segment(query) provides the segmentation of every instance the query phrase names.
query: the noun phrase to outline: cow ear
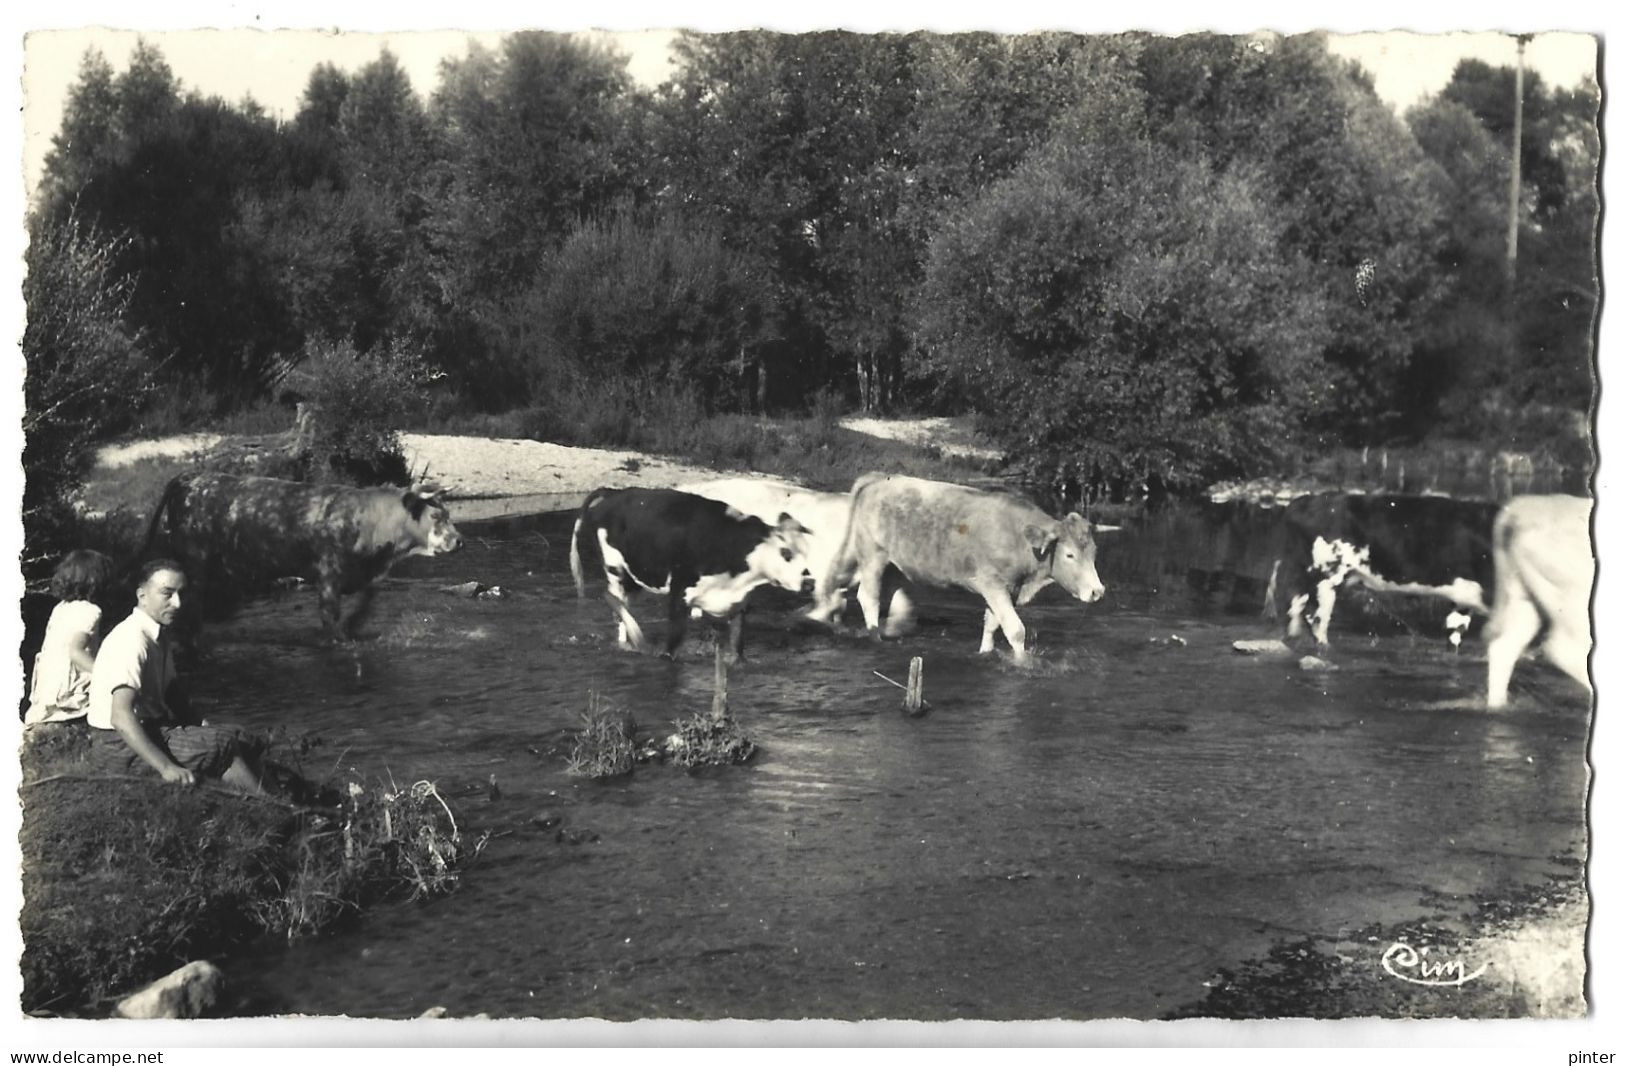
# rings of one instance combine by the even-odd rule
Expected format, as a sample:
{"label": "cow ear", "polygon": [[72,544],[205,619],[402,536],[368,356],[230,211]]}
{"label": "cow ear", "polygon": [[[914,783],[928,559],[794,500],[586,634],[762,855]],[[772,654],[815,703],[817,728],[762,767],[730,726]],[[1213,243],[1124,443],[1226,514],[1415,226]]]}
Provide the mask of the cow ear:
{"label": "cow ear", "polygon": [[1024,534],[1037,559],[1042,560],[1051,554],[1058,539],[1059,529],[1047,529],[1033,525],[1027,525],[1024,530]]}
{"label": "cow ear", "polygon": [[778,521],[778,526],[782,531],[804,535],[811,532],[787,512],[781,512]]}

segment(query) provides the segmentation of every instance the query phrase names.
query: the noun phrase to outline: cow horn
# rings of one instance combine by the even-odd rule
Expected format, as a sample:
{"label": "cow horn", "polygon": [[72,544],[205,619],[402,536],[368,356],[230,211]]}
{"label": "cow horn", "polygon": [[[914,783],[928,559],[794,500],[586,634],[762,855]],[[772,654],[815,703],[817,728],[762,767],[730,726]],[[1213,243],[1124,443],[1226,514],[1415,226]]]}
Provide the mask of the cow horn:
{"label": "cow horn", "polygon": [[408,491],[426,500],[436,499],[445,489],[436,481],[428,480],[412,484]]}

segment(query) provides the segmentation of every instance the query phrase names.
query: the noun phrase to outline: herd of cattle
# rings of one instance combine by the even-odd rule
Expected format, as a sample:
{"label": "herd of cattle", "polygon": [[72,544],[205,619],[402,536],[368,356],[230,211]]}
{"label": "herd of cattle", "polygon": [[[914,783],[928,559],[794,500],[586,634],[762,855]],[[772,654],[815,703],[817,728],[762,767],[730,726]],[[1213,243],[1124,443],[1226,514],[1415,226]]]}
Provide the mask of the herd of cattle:
{"label": "herd of cattle", "polygon": [[[1075,512],[1058,519],[1012,494],[902,476],[865,474],[848,493],[825,493],[760,478],[723,478],[666,489],[599,489],[586,496],[572,530],[569,565],[579,594],[585,592],[581,548],[591,545],[600,560],[621,646],[642,648],[643,633],[627,602],[636,588],[668,597],[667,655],[677,649],[691,618],[726,623],[733,655],[742,656],[744,608],[752,590],[768,584],[810,596],[807,617],[836,625],[854,589],[867,629],[886,636],[906,631],[912,614],[908,584],[958,588],[979,594],[985,605],[980,652],[990,653],[1001,630],[1016,662],[1027,660],[1026,629],[1016,610],[1052,583],[1087,604],[1105,595],[1096,567],[1096,526]],[[1339,588],[1442,597],[1459,608],[1452,620],[1487,614],[1488,706],[1504,707],[1513,666],[1541,633],[1547,658],[1589,690],[1590,600],[1595,571],[1588,498],[1523,495],[1502,506],[1439,497],[1329,493],[1297,498],[1282,512],[1280,548],[1267,598],[1289,641],[1308,635],[1324,646]],[[166,489],[148,529],[148,551],[161,527],[197,583],[232,581],[239,575],[312,577],[318,584],[322,620],[335,639],[347,635],[340,597],[361,595],[348,626],[368,607],[374,582],[402,557],[454,552],[462,540],[435,491],[312,486],[270,478],[199,473],[177,477]]]}

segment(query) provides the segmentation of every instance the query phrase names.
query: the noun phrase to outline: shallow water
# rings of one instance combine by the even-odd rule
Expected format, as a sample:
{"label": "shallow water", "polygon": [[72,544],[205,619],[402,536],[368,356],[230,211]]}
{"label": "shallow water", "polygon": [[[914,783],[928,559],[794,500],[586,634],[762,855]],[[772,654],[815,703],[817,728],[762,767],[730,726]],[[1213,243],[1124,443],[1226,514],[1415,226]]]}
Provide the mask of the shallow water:
{"label": "shallow water", "polygon": [[[1106,600],[1086,607],[1050,588],[1022,612],[1041,654],[1032,670],[976,655],[982,607],[966,593],[919,592],[920,631],[895,643],[806,629],[793,617],[794,599],[772,592],[750,615],[746,665],[731,677],[732,710],[760,747],[750,764],[695,773],[652,764],[607,785],[568,776],[559,744],[593,692],[626,709],[652,734],[711,702],[711,647],[696,626],[676,663],[614,650],[600,580],[577,602],[567,571],[568,515],[505,525],[448,558],[410,561],[386,581],[358,651],[322,645],[310,593],[257,603],[211,632],[212,655],[195,688],[209,717],[321,733],[306,769],[439,782],[467,827],[496,834],[455,894],[432,903],[381,907],[344,935],[259,949],[235,968],[250,1011],[412,1018],[431,1006],[501,1017],[1149,1018],[1203,996],[1205,980],[1285,939],[1472,911],[1473,901],[1536,885],[1585,855],[1586,699],[1544,666],[1519,669],[1512,712],[1484,713],[1481,649],[1408,634],[1337,633],[1336,672],[1304,673],[1290,660],[1239,657],[1230,642],[1269,635],[1269,625],[1183,573],[1189,553],[1173,550],[1162,568],[1145,563],[1146,541],[1101,542]],[[911,656],[923,656],[927,715],[906,717],[899,692],[872,672],[903,680]],[[503,586],[506,598],[470,601],[439,590],[470,579]],[[645,596],[633,606],[658,641],[664,606]],[[584,841],[572,844],[536,818],[558,818]]]}

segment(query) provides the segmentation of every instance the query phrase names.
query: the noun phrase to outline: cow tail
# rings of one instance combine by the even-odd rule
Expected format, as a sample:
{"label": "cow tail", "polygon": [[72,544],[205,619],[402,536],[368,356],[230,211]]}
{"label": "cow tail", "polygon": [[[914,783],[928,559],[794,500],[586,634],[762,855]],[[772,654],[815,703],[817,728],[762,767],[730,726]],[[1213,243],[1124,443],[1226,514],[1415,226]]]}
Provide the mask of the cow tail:
{"label": "cow tail", "polygon": [[601,488],[590,493],[584,501],[573,527],[570,545],[569,559],[571,572],[578,598],[584,598],[585,594],[583,573],[580,558],[580,536],[591,507],[605,495],[606,490]]}
{"label": "cow tail", "polygon": [[1512,542],[1516,529],[1516,518],[1504,505],[1497,513],[1492,524],[1492,561],[1494,577],[1494,586],[1491,597],[1490,621],[1485,636],[1490,639],[1499,631],[1510,605],[1512,586],[1515,580],[1512,559]]}
{"label": "cow tail", "polygon": [[819,578],[819,592],[827,598],[825,606],[834,602],[835,590],[846,588],[854,573],[858,562],[853,540],[859,535],[858,504],[860,494],[868,485],[888,479],[890,475],[878,472],[870,472],[857,477],[850,491],[851,506],[848,511],[848,520],[838,549],[831,555],[826,574]]}

